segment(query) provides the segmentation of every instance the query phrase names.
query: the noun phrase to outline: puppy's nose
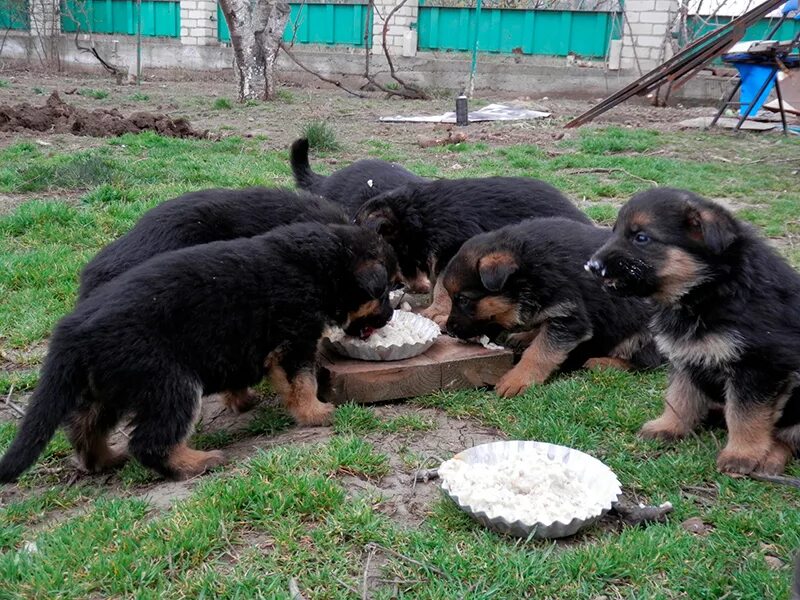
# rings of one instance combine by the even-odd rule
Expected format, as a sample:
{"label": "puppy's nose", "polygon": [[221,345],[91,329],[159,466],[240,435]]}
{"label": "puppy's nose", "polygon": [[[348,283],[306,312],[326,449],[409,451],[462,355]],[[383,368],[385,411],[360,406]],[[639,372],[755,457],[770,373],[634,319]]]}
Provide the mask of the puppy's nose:
{"label": "puppy's nose", "polygon": [[595,275],[595,276],[604,277],[606,276],[607,272],[605,265],[599,260],[593,257],[584,266],[585,270]]}

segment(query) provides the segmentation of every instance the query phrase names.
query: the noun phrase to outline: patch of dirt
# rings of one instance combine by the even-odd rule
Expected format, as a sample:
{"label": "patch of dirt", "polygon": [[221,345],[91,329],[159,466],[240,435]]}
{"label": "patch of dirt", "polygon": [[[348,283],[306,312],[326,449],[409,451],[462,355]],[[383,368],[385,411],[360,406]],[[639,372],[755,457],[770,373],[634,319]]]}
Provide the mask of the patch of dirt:
{"label": "patch of dirt", "polygon": [[165,136],[184,138],[207,138],[209,133],[195,131],[186,119],[180,118],[174,120],[163,114],[154,114],[147,112],[135,112],[129,118],[121,114],[116,108],[88,110],[72,106],[62,101],[58,93],[54,91],[43,106],[35,107],[26,102],[15,105],[0,105],[0,131],[17,132],[24,130],[32,130],[41,132],[68,133],[81,136],[102,137],[116,136],[128,133],[138,133],[144,131],[154,131]]}
{"label": "patch of dirt", "polygon": [[[437,481],[414,482],[417,469],[437,467],[440,461],[448,459],[455,453],[476,445],[504,439],[502,433],[495,429],[483,426],[471,419],[458,419],[448,416],[439,410],[418,408],[402,404],[375,407],[375,414],[382,419],[390,419],[406,414],[415,414],[436,424],[433,430],[394,434],[374,433],[365,436],[366,440],[373,444],[376,450],[388,455],[390,472],[378,481],[367,481],[357,477],[345,477],[342,481],[350,493],[365,493],[382,497],[378,509],[402,525],[413,527],[418,526],[427,516],[433,503],[441,496]],[[402,457],[408,457],[411,464],[404,461]]]}

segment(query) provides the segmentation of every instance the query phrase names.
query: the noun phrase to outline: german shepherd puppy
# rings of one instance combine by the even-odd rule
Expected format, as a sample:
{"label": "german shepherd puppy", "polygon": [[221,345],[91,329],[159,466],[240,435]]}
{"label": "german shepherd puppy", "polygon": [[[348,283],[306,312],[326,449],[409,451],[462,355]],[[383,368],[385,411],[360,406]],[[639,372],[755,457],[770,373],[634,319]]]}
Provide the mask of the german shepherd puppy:
{"label": "german shepherd puppy", "polygon": [[662,362],[647,328],[652,311],[641,299],[618,299],[603,291],[592,276],[584,272],[583,265],[596,249],[610,238],[610,230],[562,218],[530,220],[476,236],[465,243],[448,265],[442,276],[443,284],[452,301],[452,310],[446,324],[447,331],[466,339],[485,334],[502,342],[502,334],[527,339],[528,344],[516,366],[503,376],[495,388],[499,395],[508,397],[523,393],[530,385],[543,383],[557,370],[567,371],[594,364],[647,368],[658,366]]}
{"label": "german shepherd puppy", "polygon": [[365,201],[380,194],[410,182],[422,182],[427,181],[397,164],[375,159],[362,159],[327,176],[320,175],[312,171],[308,158],[309,144],[307,139],[300,138],[291,145],[290,160],[297,187],[325,198],[343,207],[351,217]]}
{"label": "german shepherd puppy", "polygon": [[191,450],[186,444],[202,396],[226,390],[247,388],[267,373],[289,412],[301,424],[316,425],[328,422],[335,408],[318,400],[315,367],[316,349],[326,323],[340,324],[349,335],[360,335],[383,326],[393,315],[387,292],[398,267],[391,248],[375,233],[354,226],[310,224],[287,225],[264,235],[197,246],[162,254],[125,272],[96,291],[55,327],[41,376],[20,429],[0,463],[0,482],[11,482],[33,464],[59,425],[65,424],[69,438],[84,466],[91,472],[115,466],[125,455],[109,448],[108,435],[122,418],[131,416],[134,429],[129,442],[130,453],[144,465],[171,479],[192,477],[222,462],[222,453]]}
{"label": "german shepherd puppy", "polygon": [[297,222],[348,223],[348,218],[339,207],[317,196],[280,189],[255,187],[243,189],[211,189],[191,192],[165,202],[146,212],[130,231],[104,248],[85,267],[80,276],[79,302],[84,300],[100,286],[125,271],[160,253],[215,241],[249,237],[265,233],[276,227]]}
{"label": "german shepherd puppy", "polygon": [[[476,235],[531,218],[562,217],[581,223],[591,224],[591,220],[554,187],[536,179],[508,177],[443,180],[421,183],[410,183],[367,201],[356,213],[355,222],[380,233],[395,249],[404,279],[411,291],[424,292],[429,285],[429,279],[433,282],[465,241]],[[434,288],[433,304],[422,314],[444,325],[450,310],[449,297],[440,284]]]}
{"label": "german shepherd puppy", "polygon": [[645,424],[640,433],[647,438],[672,439],[688,435],[707,415],[711,407],[723,405],[729,440],[717,459],[718,468],[724,472],[746,474],[754,472],[781,473],[800,443],[800,276],[748,226],[720,206],[687,191],[661,187],[637,194],[621,209],[612,236],[586,265],[608,288],[621,295],[651,298],[657,306],[652,325],[658,345],[672,363],[663,416]]}

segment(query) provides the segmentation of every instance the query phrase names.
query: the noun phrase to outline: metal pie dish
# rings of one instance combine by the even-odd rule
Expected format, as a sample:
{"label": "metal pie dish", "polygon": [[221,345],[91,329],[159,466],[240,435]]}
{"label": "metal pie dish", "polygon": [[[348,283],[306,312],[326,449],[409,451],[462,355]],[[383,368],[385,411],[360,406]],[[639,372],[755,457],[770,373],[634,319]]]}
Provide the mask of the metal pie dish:
{"label": "metal pie dish", "polygon": [[[415,313],[395,309],[391,321],[387,326],[373,333],[369,339],[364,340],[346,335],[341,328],[331,328],[323,338],[325,345],[340,354],[352,358],[368,361],[395,361],[410,358],[421,354],[428,350],[441,333],[438,325],[431,320]],[[394,343],[383,338],[389,326],[403,330],[407,340],[401,343]]]}
{"label": "metal pie dish", "polygon": [[605,464],[593,457],[577,450],[558,445],[533,441],[501,441],[476,446],[456,454],[451,460],[460,460],[470,464],[484,463],[490,465],[520,455],[530,457],[530,462],[542,460],[544,454],[548,460],[567,465],[592,496],[592,500],[597,509],[590,514],[575,515],[570,518],[548,522],[540,520],[526,522],[507,514],[489,516],[488,512],[498,512],[485,506],[473,507],[460,499],[440,467],[441,489],[458,507],[484,526],[499,533],[520,538],[545,539],[560,538],[570,536],[598,521],[617,501],[622,492],[618,478]]}

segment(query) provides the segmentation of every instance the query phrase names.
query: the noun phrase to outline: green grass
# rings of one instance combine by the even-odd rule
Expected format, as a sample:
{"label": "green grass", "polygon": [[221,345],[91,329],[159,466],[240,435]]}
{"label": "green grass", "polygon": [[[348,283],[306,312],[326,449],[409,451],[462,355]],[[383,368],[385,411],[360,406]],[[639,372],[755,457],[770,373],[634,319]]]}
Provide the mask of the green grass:
{"label": "green grass", "polygon": [[275,99],[283,103],[288,104],[293,104],[296,102],[296,98],[294,94],[290,90],[286,89],[278,89],[275,94]]}
{"label": "green grass", "polygon": [[78,92],[79,95],[99,100],[104,99],[109,96],[109,91],[105,90],[86,88],[81,88]]}
{"label": "green grass", "polygon": [[144,93],[140,92],[136,92],[129,97],[129,98],[134,101],[142,101],[140,102],[148,101],[150,100],[150,96]]}
{"label": "green grass", "polygon": [[233,105],[232,105],[231,101],[226,98],[218,98],[213,102],[212,107],[217,110],[228,110],[232,109]]}
{"label": "green grass", "polygon": [[[330,441],[254,451],[201,480],[190,496],[167,510],[154,510],[143,499],[158,479],[133,461],[115,476],[113,489],[96,477],[87,484],[64,486],[71,448],[59,434],[34,469],[20,480],[20,494],[5,497],[0,512],[0,598],[136,597],[141,598],[288,598],[288,579],[295,578],[308,599],[359,597],[369,543],[393,549],[416,563],[379,550],[373,561],[381,578],[401,583],[372,582],[370,598],[541,598],[545,600],[715,598],[757,599],[786,597],[790,567],[774,570],[763,560],[768,553],[788,563],[800,544],[798,493],[791,488],[726,477],[716,473],[714,459],[725,432],[708,430],[671,446],[642,441],[634,434],[644,421],[659,413],[665,385],[664,371],[638,375],[599,370],[562,377],[510,401],[485,391],[442,393],[414,400],[415,405],[495,427],[511,438],[540,439],[585,450],[613,467],[628,493],[647,503],[672,502],[676,509],[666,523],[647,527],[597,528],[560,543],[508,540],[482,529],[445,500],[437,500],[419,527],[391,520],[396,508],[387,496],[344,483],[361,479],[379,487],[392,471],[381,441],[422,439],[438,434],[429,412],[411,410],[390,418],[368,407],[349,405],[338,408]],[[55,322],[73,307],[79,270],[97,250],[129,229],[144,211],[165,199],[196,188],[292,184],[285,151],[265,150],[259,140],[230,137],[220,141],[176,140],[147,134],[121,137],[76,153],[19,141],[0,150],[0,194],[23,194],[29,200],[0,218],[0,351],[25,349],[46,339]],[[799,140],[608,128],[582,130],[550,152],[532,145],[494,146],[481,142],[427,150],[386,140],[352,142],[354,155],[388,157],[427,177],[522,175],[542,178],[584,202],[591,217],[610,224],[621,201],[655,181],[735,202],[741,216],[779,240],[798,233],[798,194],[791,156],[798,156]],[[220,448],[287,431],[293,426],[285,411],[266,402],[242,427],[219,431],[200,421],[192,441],[199,448]],[[0,374],[0,394],[27,392],[37,384],[38,353]],[[713,526],[705,537],[686,532],[679,524],[694,516]],[[400,450],[407,476],[427,457]],[[8,446],[16,427],[12,422],[0,424],[0,452]],[[798,265],[800,253],[787,245],[780,248]],[[712,489],[711,501],[696,491],[697,486]],[[740,158],[726,162],[713,159],[714,154]],[[749,166],[738,163],[763,157],[768,159]],[[787,474],[800,476],[796,462]]]}
{"label": "green grass", "polygon": [[0,79],[0,88],[7,88],[11,87],[11,83],[7,80],[4,79]]}
{"label": "green grass", "polygon": [[324,121],[313,121],[306,124],[302,130],[302,137],[308,138],[309,146],[316,150],[326,152],[331,152],[339,150],[341,146],[337,139],[334,129]]}
{"label": "green grass", "polygon": [[33,93],[37,95],[43,95],[45,92],[43,88],[39,87],[36,87],[32,88]]}

